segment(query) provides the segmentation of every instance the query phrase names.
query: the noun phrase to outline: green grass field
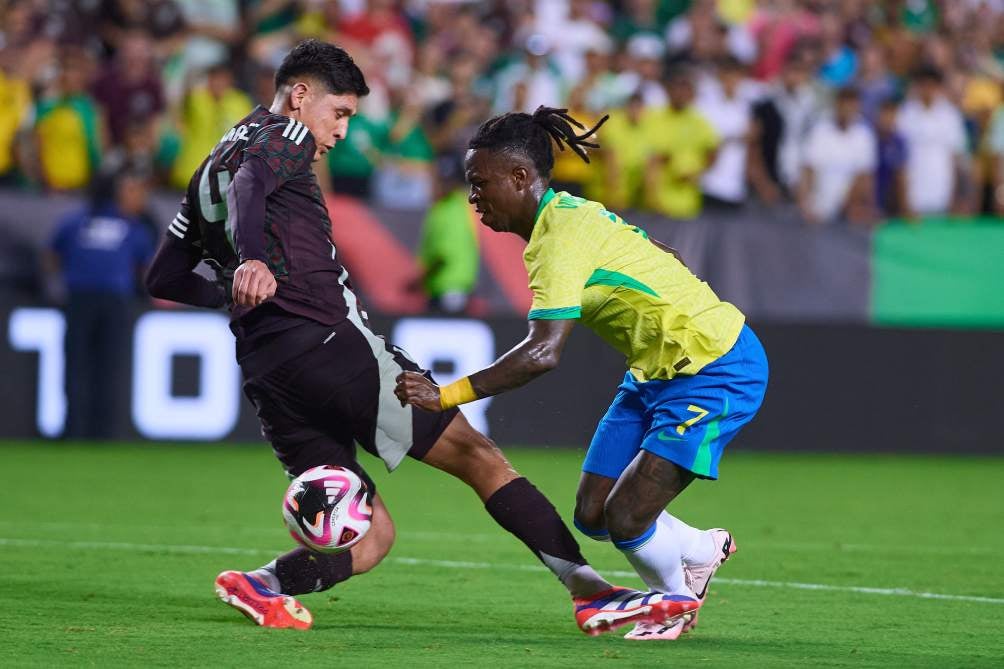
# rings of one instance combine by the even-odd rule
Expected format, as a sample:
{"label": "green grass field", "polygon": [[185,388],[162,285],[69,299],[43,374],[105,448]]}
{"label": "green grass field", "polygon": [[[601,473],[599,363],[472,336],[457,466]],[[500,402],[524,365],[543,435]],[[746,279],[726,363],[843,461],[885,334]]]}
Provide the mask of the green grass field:
{"label": "green grass field", "polygon": [[[446,476],[410,460],[391,477],[366,456],[396,522],[399,539],[389,559],[374,572],[303,600],[315,615],[312,631],[261,630],[215,599],[211,580],[223,568],[254,568],[291,544],[282,526],[278,505],[286,482],[266,446],[71,446],[41,443],[0,445],[0,666],[371,667],[654,667],[671,666],[788,667],[1004,667],[1004,508],[1003,459],[727,454],[720,483],[696,483],[675,506],[676,513],[697,526],[725,525],[734,531],[740,551],[720,572],[695,632],[674,643],[629,643],[616,634],[591,639],[576,631],[564,590],[516,540],[495,527],[472,493]],[[514,464],[548,494],[562,512],[571,510],[581,454],[573,451],[509,449]],[[588,558],[619,583],[639,585],[613,547],[583,541]]]}

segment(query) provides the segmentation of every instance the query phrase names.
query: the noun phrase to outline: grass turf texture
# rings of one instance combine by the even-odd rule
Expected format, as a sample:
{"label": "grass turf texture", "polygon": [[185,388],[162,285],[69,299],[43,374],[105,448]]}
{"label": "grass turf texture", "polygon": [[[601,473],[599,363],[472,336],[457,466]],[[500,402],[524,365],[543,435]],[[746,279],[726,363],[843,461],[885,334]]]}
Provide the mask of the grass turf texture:
{"label": "grass turf texture", "polygon": [[[220,570],[254,568],[291,544],[281,524],[279,505],[285,481],[266,447],[74,445],[40,444],[0,445],[0,634],[0,666],[189,666],[506,667],[759,666],[1002,667],[1004,604],[758,585],[755,580],[885,588],[1004,599],[1001,483],[1004,466],[1002,459],[766,455],[734,452],[725,457],[721,483],[695,482],[673,509],[697,526],[725,525],[734,531],[740,551],[721,571],[695,632],[674,643],[631,643],[615,634],[590,639],[576,630],[564,590],[514,538],[495,527],[473,494],[457,481],[411,460],[391,477],[366,456],[400,532],[390,559],[371,573],[303,600],[316,617],[311,632],[259,629],[214,598],[211,581]],[[566,512],[572,508],[580,452],[508,449],[510,459]],[[610,545],[581,540],[587,555],[602,572],[622,572],[628,565]],[[637,579],[618,575],[615,582],[639,586]],[[435,560],[499,565],[442,565]]]}

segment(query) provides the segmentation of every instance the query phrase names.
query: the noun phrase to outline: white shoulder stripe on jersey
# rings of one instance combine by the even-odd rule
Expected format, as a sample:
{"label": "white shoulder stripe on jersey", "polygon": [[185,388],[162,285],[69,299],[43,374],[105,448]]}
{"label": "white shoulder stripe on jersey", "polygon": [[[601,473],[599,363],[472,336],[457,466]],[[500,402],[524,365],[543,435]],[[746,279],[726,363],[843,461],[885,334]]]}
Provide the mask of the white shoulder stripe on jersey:
{"label": "white shoulder stripe on jersey", "polygon": [[183,231],[187,231],[188,226],[188,222],[182,222],[177,215],[173,221],[172,220],[172,225],[176,225],[177,227]]}
{"label": "white shoulder stripe on jersey", "polygon": [[173,223],[168,227],[168,231],[176,236],[180,239],[184,239],[184,231],[181,231],[175,228],[175,224]]}
{"label": "white shoulder stripe on jersey", "polygon": [[282,137],[289,137],[291,132],[297,123],[294,119],[290,118],[289,122],[282,133]]}
{"label": "white shoulder stripe on jersey", "polygon": [[180,219],[180,221],[186,224],[190,222],[188,218],[184,216],[181,212],[176,213],[176,218]]}
{"label": "white shoulder stripe on jersey", "polygon": [[302,129],[298,135],[294,140],[295,145],[300,145],[303,140],[308,132],[308,128],[305,126],[303,126]]}

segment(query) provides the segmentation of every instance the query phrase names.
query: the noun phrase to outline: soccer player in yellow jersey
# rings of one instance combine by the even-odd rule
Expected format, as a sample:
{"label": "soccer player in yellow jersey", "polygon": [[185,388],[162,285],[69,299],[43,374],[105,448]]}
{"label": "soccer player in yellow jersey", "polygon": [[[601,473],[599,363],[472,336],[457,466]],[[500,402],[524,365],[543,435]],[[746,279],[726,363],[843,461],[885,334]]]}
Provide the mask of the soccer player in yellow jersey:
{"label": "soccer player in yellow jersey", "polygon": [[[598,426],[584,462],[575,508],[575,525],[590,538],[613,541],[652,590],[703,601],[713,573],[737,548],[729,531],[721,529],[699,531],[666,512],[668,506],[695,478],[716,479],[723,448],[758,411],[767,385],[768,367],[763,348],[737,308],[719,299],[707,284],[691,274],[673,249],[658,243],[599,204],[548,189],[553,159],[552,141],[589,161],[584,148],[598,146],[587,140],[602,123],[579,135],[572,126],[584,128],[563,110],[540,107],[534,114],[508,113],[485,122],[470,143],[464,164],[471,202],[482,215],[482,223],[494,231],[515,233],[527,241],[524,257],[533,294],[528,337],[488,367],[441,389],[421,374],[404,372],[398,379],[398,399],[428,410],[441,410],[520,387],[556,366],[571,330],[579,320],[625,356],[628,369],[612,405]],[[638,624],[626,637],[632,640],[673,639],[696,624],[696,613],[664,624]]]}

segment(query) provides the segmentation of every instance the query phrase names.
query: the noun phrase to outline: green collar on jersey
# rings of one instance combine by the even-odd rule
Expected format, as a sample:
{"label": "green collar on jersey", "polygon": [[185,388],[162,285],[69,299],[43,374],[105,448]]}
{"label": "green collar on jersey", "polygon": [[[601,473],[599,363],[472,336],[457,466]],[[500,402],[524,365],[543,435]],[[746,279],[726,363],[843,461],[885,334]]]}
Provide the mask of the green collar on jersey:
{"label": "green collar on jersey", "polygon": [[539,219],[542,211],[548,204],[556,195],[555,191],[549,187],[542,197],[539,203],[538,209],[535,215],[534,222],[535,224]]}

